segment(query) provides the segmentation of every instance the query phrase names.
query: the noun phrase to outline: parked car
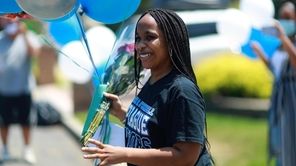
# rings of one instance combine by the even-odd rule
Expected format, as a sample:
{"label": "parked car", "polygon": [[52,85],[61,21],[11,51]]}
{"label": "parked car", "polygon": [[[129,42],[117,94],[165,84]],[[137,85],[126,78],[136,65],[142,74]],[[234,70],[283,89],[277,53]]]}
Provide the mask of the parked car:
{"label": "parked car", "polygon": [[192,62],[195,63],[201,58],[203,58],[221,51],[228,50],[230,49],[229,45],[226,41],[225,37],[219,34],[217,30],[217,23],[219,18],[223,13],[227,9],[213,9],[209,10],[200,10],[180,11],[176,11],[184,21],[187,26],[189,34],[192,59]]}

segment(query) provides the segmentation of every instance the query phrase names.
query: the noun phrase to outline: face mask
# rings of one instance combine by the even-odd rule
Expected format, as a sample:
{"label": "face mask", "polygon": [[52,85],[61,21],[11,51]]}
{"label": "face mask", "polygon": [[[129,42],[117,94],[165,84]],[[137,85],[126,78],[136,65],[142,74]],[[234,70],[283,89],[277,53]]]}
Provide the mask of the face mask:
{"label": "face mask", "polygon": [[11,23],[5,26],[4,31],[6,34],[11,35],[15,35],[18,31],[18,23],[14,22],[15,23]]}
{"label": "face mask", "polygon": [[285,32],[287,36],[291,36],[295,34],[296,30],[296,25],[295,21],[291,20],[279,20],[279,21]]}

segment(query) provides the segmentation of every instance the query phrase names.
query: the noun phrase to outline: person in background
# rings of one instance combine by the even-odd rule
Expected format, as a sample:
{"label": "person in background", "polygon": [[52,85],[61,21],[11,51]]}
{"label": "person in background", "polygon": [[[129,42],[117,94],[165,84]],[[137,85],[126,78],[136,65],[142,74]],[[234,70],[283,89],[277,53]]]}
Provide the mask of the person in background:
{"label": "person in background", "polygon": [[166,166],[194,166],[209,166],[214,164],[209,152],[207,139],[205,135],[206,121],[205,102],[197,84],[195,75],[192,68],[188,34],[186,27],[182,19],[174,11],[163,9],[149,9],[139,19],[136,26],[135,43],[135,64],[137,88],[139,83],[139,68],[150,69],[151,75],[149,79],[140,90],[139,94],[135,97],[128,109],[124,109],[117,95],[106,93],[105,96],[112,101],[110,112],[125,122],[125,141],[126,147],[117,147],[105,144],[91,138],[88,142],[96,147],[82,147],[85,159],[95,159],[99,158],[101,161],[100,165],[107,165],[125,162],[129,165]]}
{"label": "person in background", "polygon": [[275,22],[275,28],[278,34],[278,37],[282,43],[282,45],[274,54],[270,59],[268,59],[259,43],[255,42],[252,43],[252,47],[257,56],[264,62],[274,75],[274,80],[273,91],[271,99],[271,104],[269,110],[269,165],[274,158],[277,166],[294,166],[296,163],[296,95],[296,49],[295,45],[296,25],[296,14],[295,5],[291,2],[286,2],[281,5],[279,12],[279,20]]}
{"label": "person in background", "polygon": [[16,19],[12,20],[0,18],[0,27],[3,29],[0,33],[0,126],[0,131],[3,145],[1,151],[1,157],[3,161],[10,159],[8,144],[9,127],[14,123],[18,123],[21,125],[24,144],[23,155],[24,159],[30,163],[34,163],[36,160],[30,144],[31,143],[30,113],[32,102],[31,92],[34,85],[34,79],[31,70],[31,57],[39,54],[40,44],[37,37],[33,35],[33,33],[28,31],[25,24]]}

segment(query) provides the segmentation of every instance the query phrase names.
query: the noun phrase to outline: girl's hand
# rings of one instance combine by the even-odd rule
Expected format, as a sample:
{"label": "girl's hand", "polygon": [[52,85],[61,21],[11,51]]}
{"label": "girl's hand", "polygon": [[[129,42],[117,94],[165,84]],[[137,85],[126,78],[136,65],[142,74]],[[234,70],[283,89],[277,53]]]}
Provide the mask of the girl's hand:
{"label": "girl's hand", "polygon": [[256,41],[252,41],[251,40],[250,45],[253,50],[253,51],[258,52],[262,50],[262,48],[260,44],[261,43],[259,43]]}
{"label": "girl's hand", "polygon": [[281,38],[285,36],[286,36],[285,32],[282,26],[280,25],[279,21],[275,20],[274,25],[278,33],[278,37]]}
{"label": "girl's hand", "polygon": [[82,149],[81,149],[85,154],[82,156],[86,159],[100,159],[101,161],[99,165],[100,166],[104,166],[112,164],[122,163],[125,156],[125,151],[123,147],[117,147],[109,145],[104,144],[99,141],[93,139],[89,139],[88,142],[89,143],[94,145],[96,146],[90,147],[82,147]]}
{"label": "girl's hand", "polygon": [[108,99],[112,101],[110,109],[110,113],[117,117],[118,118],[122,121],[126,120],[125,119],[126,114],[126,110],[127,109],[123,108],[123,105],[118,96],[113,94],[108,93],[104,93],[104,96]]}

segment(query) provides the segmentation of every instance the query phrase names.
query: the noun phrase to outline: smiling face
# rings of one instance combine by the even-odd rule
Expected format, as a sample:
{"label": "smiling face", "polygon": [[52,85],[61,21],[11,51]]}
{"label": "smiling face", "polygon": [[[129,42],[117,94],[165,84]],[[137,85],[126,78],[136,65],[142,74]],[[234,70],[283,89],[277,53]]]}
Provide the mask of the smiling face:
{"label": "smiling face", "polygon": [[155,20],[150,14],[146,14],[146,15],[142,17],[139,21],[137,25],[136,32],[135,49],[136,47],[137,56],[140,60],[143,67],[147,69],[151,69],[151,73],[158,72],[167,72],[171,70],[172,68],[172,64],[169,56],[167,43],[166,41],[163,33],[158,26]]}

